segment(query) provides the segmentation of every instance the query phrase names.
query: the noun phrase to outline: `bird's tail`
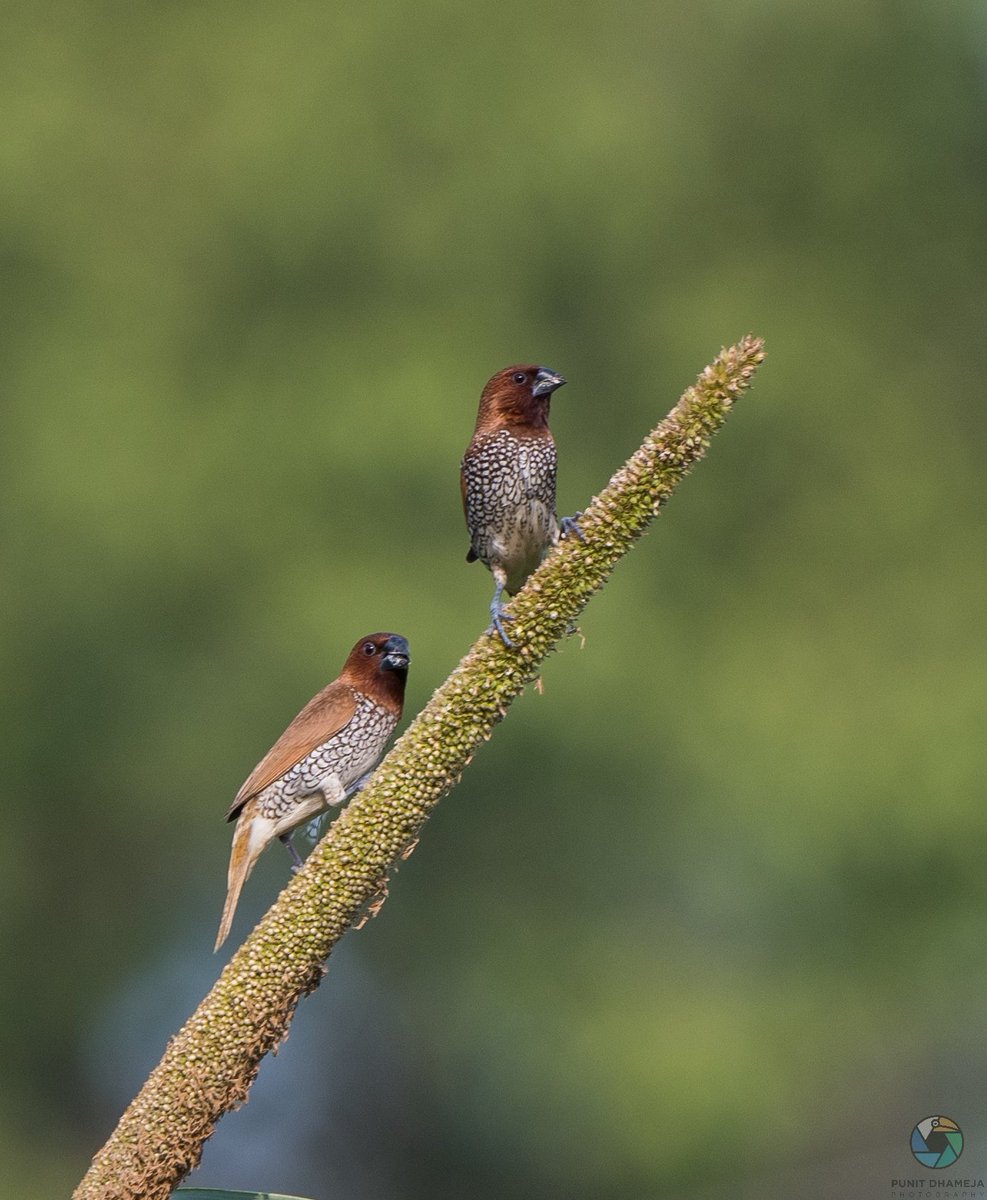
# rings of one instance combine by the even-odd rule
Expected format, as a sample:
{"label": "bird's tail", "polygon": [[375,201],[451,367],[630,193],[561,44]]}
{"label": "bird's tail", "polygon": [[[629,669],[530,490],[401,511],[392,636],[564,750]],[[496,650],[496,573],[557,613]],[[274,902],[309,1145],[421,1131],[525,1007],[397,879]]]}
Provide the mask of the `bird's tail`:
{"label": "bird's tail", "polygon": [[242,888],[266,842],[257,843],[255,824],[257,818],[248,802],[238,819],[235,830],[228,872],[228,889],[214,950],[218,951],[228,935]]}

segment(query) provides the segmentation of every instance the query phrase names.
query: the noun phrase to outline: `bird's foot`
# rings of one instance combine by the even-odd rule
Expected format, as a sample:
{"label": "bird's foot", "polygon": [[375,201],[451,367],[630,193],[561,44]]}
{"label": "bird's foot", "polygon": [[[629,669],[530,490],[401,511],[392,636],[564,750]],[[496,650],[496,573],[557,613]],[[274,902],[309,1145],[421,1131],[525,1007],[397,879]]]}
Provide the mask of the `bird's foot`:
{"label": "bird's foot", "polygon": [[303,861],[300,857],[294,845],[290,834],[281,834],[279,839],[286,847],[293,861],[292,873],[297,873],[303,865]]}
{"label": "bird's foot", "polygon": [[491,636],[495,633],[500,637],[505,647],[512,650],[516,645],[506,632],[504,625],[505,622],[509,622],[513,619],[503,612],[499,605],[495,608],[491,605],[491,614],[492,622],[486,632]]}
{"label": "bird's foot", "polygon": [[494,632],[500,637],[505,647],[513,649],[514,643],[505,630],[504,624],[512,620],[503,610],[502,598],[506,587],[506,576],[501,572],[491,567],[495,575],[496,588],[490,604],[491,626],[486,630],[487,634],[492,636]]}
{"label": "bird's foot", "polygon": [[585,543],[586,539],[578,523],[578,519],[584,514],[578,510],[572,517],[564,517],[559,520],[559,524],[560,536],[564,538],[574,535],[581,541]]}
{"label": "bird's foot", "polygon": [[314,818],[305,826],[304,835],[305,839],[313,844],[319,840],[322,834],[325,824],[327,813],[323,813]]}

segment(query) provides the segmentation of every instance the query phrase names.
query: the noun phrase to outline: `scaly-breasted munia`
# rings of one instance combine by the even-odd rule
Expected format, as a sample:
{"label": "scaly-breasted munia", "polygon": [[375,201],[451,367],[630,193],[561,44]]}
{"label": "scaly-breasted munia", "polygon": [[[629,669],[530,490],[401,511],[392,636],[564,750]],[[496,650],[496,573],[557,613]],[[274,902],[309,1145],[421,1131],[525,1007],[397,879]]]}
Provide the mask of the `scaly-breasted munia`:
{"label": "scaly-breasted munia", "polygon": [[579,530],[572,518],[556,518],[556,448],[547,422],[552,393],[567,381],[561,375],[544,367],[515,365],[497,372],[483,388],[474,434],[461,463],[462,500],[471,541],[467,562],[481,560],[494,576],[495,590],[490,607],[493,627],[507,646],[513,645],[503,628],[502,595],[516,593],[563,531]]}
{"label": "scaly-breasted munia", "polygon": [[324,688],[299,713],[242,785],[227,815],[227,820],[237,819],[228,874],[228,892],[215,947],[218,951],[228,934],[241,890],[259,855],[275,837],[285,843],[298,866],[301,862],[290,839],[291,832],[332,805],[337,805],[357,790],[377,763],[401,715],[410,656],[408,642],[399,635],[384,632],[367,635],[354,645],[338,678]]}

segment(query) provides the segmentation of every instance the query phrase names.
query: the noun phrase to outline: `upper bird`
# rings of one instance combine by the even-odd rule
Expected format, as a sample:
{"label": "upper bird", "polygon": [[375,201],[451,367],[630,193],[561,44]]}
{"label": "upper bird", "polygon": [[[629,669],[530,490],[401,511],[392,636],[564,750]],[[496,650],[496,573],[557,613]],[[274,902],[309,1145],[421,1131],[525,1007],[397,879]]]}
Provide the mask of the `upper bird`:
{"label": "upper bird", "polygon": [[495,590],[490,607],[493,627],[507,646],[513,645],[503,628],[502,593],[515,594],[561,534],[578,528],[572,518],[556,518],[556,448],[548,424],[551,395],[566,382],[563,376],[543,366],[515,365],[497,372],[483,388],[474,433],[461,464],[462,498],[471,544],[466,561],[482,560],[494,576]]}
{"label": "upper bird", "polygon": [[317,694],[299,713],[242,785],[227,815],[227,821],[237,819],[228,874],[228,891],[215,947],[218,951],[228,934],[241,890],[260,853],[276,837],[286,844],[298,866],[301,862],[290,839],[292,830],[324,811],[329,806],[339,804],[357,790],[377,763],[401,715],[410,656],[407,639],[393,633],[381,632],[367,635],[354,645],[338,678]]}

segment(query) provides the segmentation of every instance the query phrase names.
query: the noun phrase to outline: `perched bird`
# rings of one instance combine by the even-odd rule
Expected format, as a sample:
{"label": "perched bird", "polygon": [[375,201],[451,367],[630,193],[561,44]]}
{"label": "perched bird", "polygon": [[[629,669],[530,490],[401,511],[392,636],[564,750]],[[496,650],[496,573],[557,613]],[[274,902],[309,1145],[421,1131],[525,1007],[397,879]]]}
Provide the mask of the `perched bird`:
{"label": "perched bird", "polygon": [[503,630],[502,593],[515,594],[561,534],[580,531],[573,518],[558,520],[556,513],[556,449],[548,424],[550,398],[567,380],[545,367],[516,365],[497,372],[483,388],[474,434],[461,463],[461,493],[471,543],[466,562],[481,561],[491,570],[496,587],[490,609],[493,626],[507,647],[513,644]]}
{"label": "perched bird", "polygon": [[228,934],[241,890],[262,850],[276,837],[286,844],[297,866],[302,864],[291,841],[291,832],[332,805],[339,804],[359,789],[377,763],[401,715],[410,656],[408,642],[399,635],[383,632],[367,635],[354,645],[338,678],[309,701],[242,785],[227,815],[227,821],[237,820],[228,874],[228,891],[215,947],[218,951]]}

